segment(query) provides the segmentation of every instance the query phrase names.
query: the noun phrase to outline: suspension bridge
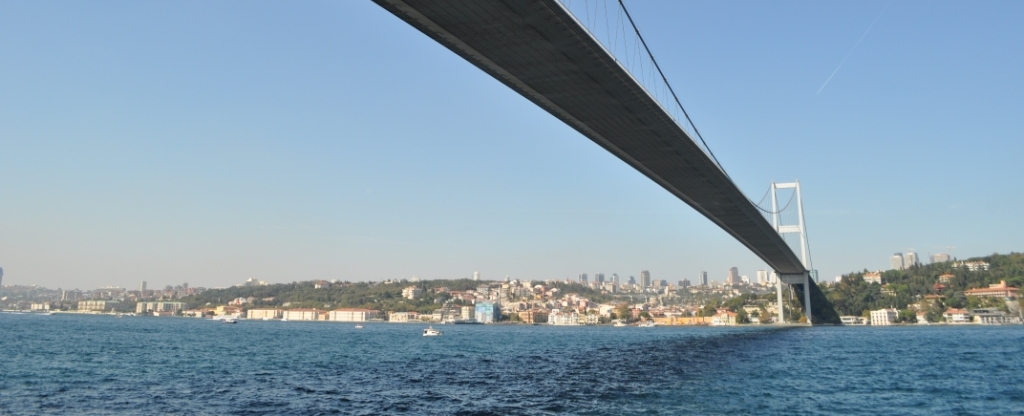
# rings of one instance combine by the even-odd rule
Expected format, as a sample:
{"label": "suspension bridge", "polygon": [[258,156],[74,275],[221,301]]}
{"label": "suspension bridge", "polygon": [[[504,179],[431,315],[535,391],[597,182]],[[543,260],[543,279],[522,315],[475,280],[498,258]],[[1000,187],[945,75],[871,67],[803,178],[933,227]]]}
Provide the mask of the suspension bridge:
{"label": "suspension bridge", "polygon": [[774,212],[755,205],[741,192],[715,158],[669,84],[621,0],[613,20],[608,12],[601,19],[597,9],[585,13],[589,28],[568,9],[569,1],[545,0],[373,0],[377,4],[501,82],[624,161],[719,226],[773,268],[780,280],[793,288],[804,307],[806,315],[816,323],[838,323],[838,316],[810,277],[809,268],[783,238],[781,225],[765,218]]}

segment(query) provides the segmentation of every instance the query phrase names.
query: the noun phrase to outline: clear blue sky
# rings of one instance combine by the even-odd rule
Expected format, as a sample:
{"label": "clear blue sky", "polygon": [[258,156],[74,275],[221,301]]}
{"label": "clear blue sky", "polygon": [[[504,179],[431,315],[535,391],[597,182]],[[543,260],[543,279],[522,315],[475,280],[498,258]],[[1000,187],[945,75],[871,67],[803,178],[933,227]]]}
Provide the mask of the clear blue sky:
{"label": "clear blue sky", "polygon": [[[655,279],[694,278],[702,269],[719,281],[733,265],[752,277],[764,264],[689,207],[548,114],[369,1],[49,2],[0,1],[0,261],[5,283],[70,288],[179,284],[226,287],[252,277],[273,282],[315,279],[460,278],[479,270],[483,278],[561,279],[582,273],[631,276],[647,268]],[[713,151],[742,190],[757,201],[771,182],[801,181],[814,262],[823,279],[854,270],[886,268],[890,254],[914,248],[922,258],[951,246],[958,258],[1024,249],[1024,163],[1024,28],[1024,2],[883,1],[849,2],[626,2],[639,26]]]}

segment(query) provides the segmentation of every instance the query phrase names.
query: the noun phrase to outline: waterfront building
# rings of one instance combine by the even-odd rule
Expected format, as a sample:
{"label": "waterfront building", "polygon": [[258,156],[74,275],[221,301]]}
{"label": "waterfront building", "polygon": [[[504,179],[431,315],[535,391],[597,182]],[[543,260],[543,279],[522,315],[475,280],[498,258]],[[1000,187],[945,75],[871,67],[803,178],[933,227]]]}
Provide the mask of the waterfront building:
{"label": "waterfront building", "polygon": [[1011,297],[1016,297],[1019,291],[1019,288],[1009,287],[1004,279],[998,284],[993,284],[989,285],[989,288],[984,288],[970,289],[965,291],[965,294],[969,296],[992,297],[1000,297],[1004,298]]}
{"label": "waterfront building", "polygon": [[402,293],[402,297],[407,299],[414,300],[422,294],[422,289],[416,286],[410,286],[403,289]]}
{"label": "waterfront building", "polygon": [[378,311],[369,309],[349,308],[339,308],[329,312],[328,320],[332,321],[349,322],[363,322],[377,318]]}
{"label": "waterfront building", "polygon": [[651,286],[651,279],[650,272],[646,270],[642,270],[640,274],[640,282],[641,288],[646,288]]}
{"label": "waterfront building", "polygon": [[890,261],[891,269],[900,270],[904,269],[904,259],[902,253],[894,253],[894,255],[890,257]]}
{"label": "waterfront building", "polygon": [[247,311],[247,318],[250,319],[256,320],[275,319],[279,319],[283,317],[283,311],[279,309],[251,309]]}
{"label": "waterfront building", "polygon": [[475,307],[475,314],[477,322],[484,323],[493,323],[500,320],[501,312],[498,304],[491,302],[478,302]]}
{"label": "waterfront building", "polygon": [[867,323],[863,317],[857,316],[848,315],[846,316],[840,316],[841,323],[844,325],[866,325]]}
{"label": "waterfront building", "polygon": [[867,283],[871,283],[882,284],[882,272],[868,272],[863,275],[863,280]]}
{"label": "waterfront building", "polygon": [[730,311],[722,310],[712,317],[711,326],[732,326],[737,324],[737,320],[738,314]]}
{"label": "waterfront building", "polygon": [[579,315],[575,310],[571,310],[564,312],[558,309],[553,309],[548,316],[548,324],[562,326],[571,326],[580,325]]}
{"label": "waterfront building", "polygon": [[317,309],[292,309],[283,311],[283,319],[290,321],[314,321],[321,320],[321,311]]}
{"label": "waterfront building", "polygon": [[78,302],[78,310],[99,311],[108,311],[118,307],[122,304],[116,301],[108,300],[83,300]]}
{"label": "waterfront building", "polygon": [[400,323],[415,322],[419,320],[418,312],[391,312],[389,315],[389,322]]}
{"label": "waterfront building", "polygon": [[1019,323],[1019,319],[1008,315],[996,308],[979,308],[971,310],[972,322],[984,325],[1001,325],[1015,323]]}
{"label": "waterfront building", "polygon": [[548,322],[549,314],[543,311],[537,310],[530,310],[518,312],[518,315],[521,322],[529,324],[545,323]]}
{"label": "waterfront building", "polygon": [[43,302],[41,303],[31,303],[30,306],[30,310],[35,311],[49,311],[50,309],[50,303],[48,302]]}
{"label": "waterfront building", "polygon": [[892,325],[895,323],[898,316],[898,310],[891,308],[886,308],[873,311],[870,312],[870,321],[872,326],[885,326]]}
{"label": "waterfront building", "polygon": [[474,319],[475,314],[474,313],[475,311],[473,306],[468,306],[461,306],[461,311],[460,318],[463,320],[470,320]]}
{"label": "waterfront building", "polygon": [[136,313],[140,314],[150,312],[168,312],[172,314],[184,309],[186,305],[181,302],[138,302],[136,305]]}
{"label": "waterfront building", "polygon": [[972,318],[970,311],[961,309],[951,308],[947,309],[943,315],[947,322],[952,323],[960,324],[967,323],[971,322]]}

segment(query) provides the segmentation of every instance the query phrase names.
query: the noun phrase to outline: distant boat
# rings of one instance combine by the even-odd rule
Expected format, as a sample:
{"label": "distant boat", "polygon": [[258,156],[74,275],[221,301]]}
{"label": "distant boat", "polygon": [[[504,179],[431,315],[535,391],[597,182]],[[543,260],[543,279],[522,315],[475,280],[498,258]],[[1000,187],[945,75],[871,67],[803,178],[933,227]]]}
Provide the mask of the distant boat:
{"label": "distant boat", "polygon": [[361,324],[356,324],[355,327],[357,329],[362,329],[365,327]]}
{"label": "distant boat", "polygon": [[641,323],[637,326],[642,327],[654,327],[657,325],[652,321],[648,321],[646,322]]}
{"label": "distant boat", "polygon": [[223,318],[223,323],[228,324],[235,324],[237,323],[237,319],[233,318],[225,318],[224,320]]}
{"label": "distant boat", "polygon": [[626,327],[627,325],[627,324],[621,321],[617,321],[612,325],[615,327]]}
{"label": "distant boat", "polygon": [[441,336],[442,332],[433,328],[431,327],[433,326],[428,326],[428,328],[424,329],[423,332],[423,336]]}

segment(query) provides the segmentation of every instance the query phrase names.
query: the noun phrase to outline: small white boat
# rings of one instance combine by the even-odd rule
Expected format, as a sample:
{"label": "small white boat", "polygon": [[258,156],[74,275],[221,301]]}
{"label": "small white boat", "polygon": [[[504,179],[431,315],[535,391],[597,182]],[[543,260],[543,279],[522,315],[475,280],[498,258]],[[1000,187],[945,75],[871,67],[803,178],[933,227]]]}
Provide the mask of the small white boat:
{"label": "small white boat", "polygon": [[356,324],[355,327],[357,329],[362,329],[365,327],[361,324]]}
{"label": "small white boat", "polygon": [[644,322],[638,325],[640,327],[654,327],[657,325],[652,321],[646,321],[648,322]]}
{"label": "small white boat", "polygon": [[617,321],[612,325],[615,327],[626,327],[627,325],[627,324],[621,321]]}
{"label": "small white boat", "polygon": [[225,318],[224,320],[223,318],[223,323],[228,324],[235,324],[237,323],[237,319],[233,318]]}
{"label": "small white boat", "polygon": [[428,326],[428,328],[424,329],[423,332],[423,336],[441,336],[442,332],[433,328],[431,327],[433,326]]}

